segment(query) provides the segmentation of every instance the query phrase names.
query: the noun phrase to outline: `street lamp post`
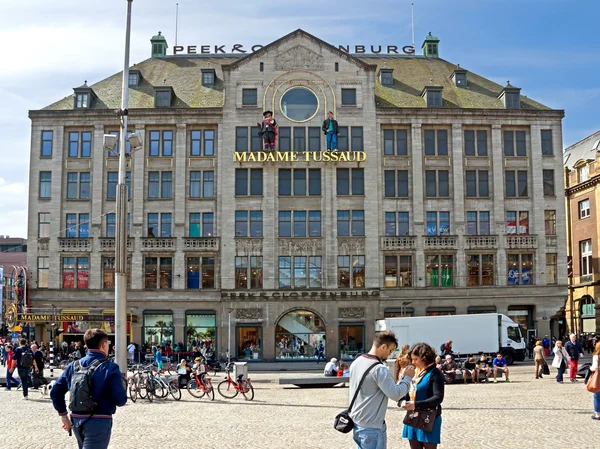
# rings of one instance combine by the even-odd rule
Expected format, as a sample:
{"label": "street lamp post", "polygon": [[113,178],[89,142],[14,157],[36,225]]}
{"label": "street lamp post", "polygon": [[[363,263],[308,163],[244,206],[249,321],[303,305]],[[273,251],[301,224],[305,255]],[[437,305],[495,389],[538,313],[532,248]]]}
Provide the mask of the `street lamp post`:
{"label": "street lamp post", "polygon": [[126,150],[127,138],[129,61],[132,0],[126,0],[127,6],[124,63],[122,85],[122,103],[119,111],[120,121],[119,164],[116,209],[115,252],[115,303],[116,361],[122,373],[127,373],[127,280],[126,276],[127,254],[127,196],[126,173]]}

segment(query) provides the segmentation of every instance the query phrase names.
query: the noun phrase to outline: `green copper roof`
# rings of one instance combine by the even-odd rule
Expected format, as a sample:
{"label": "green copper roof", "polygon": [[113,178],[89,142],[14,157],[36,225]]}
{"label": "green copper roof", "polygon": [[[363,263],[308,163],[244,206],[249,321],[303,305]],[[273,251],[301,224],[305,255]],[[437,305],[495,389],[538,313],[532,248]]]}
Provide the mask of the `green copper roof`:
{"label": "green copper roof", "polygon": [[431,32],[429,32],[425,39],[425,42],[431,41],[435,42],[439,42],[439,38],[435,36],[433,36]]}
{"label": "green copper roof", "polygon": [[151,41],[164,41],[167,39],[163,36],[159,30],[158,35],[153,36],[151,39]]}

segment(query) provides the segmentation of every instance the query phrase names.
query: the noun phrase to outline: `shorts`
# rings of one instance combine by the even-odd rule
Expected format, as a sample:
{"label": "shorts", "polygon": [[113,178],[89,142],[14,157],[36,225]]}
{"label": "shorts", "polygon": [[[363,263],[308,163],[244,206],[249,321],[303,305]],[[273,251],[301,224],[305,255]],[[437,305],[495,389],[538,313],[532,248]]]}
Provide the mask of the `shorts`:
{"label": "shorts", "polygon": [[163,362],[161,361],[159,362],[157,362],[157,370],[160,371],[163,369]]}

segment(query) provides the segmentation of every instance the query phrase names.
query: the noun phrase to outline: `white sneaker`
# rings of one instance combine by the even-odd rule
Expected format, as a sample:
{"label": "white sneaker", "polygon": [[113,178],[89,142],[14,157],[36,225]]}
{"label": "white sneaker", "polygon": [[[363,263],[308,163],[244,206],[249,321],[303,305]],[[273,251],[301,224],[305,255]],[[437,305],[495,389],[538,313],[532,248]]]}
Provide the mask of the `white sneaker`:
{"label": "white sneaker", "polygon": [[24,396],[23,400],[27,400],[30,398],[28,396]]}

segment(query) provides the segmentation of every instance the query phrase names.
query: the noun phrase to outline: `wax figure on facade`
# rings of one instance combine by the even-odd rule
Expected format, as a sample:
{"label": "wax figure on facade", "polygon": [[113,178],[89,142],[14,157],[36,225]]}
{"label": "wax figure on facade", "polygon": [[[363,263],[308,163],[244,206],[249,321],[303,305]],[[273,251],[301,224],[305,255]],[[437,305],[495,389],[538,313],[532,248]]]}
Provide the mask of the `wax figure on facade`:
{"label": "wax figure on facade", "polygon": [[333,117],[333,112],[329,111],[328,114],[328,118],[324,121],[322,126],[322,130],[326,136],[327,151],[337,151],[337,138],[339,134],[339,129],[338,122]]}
{"label": "wax figure on facade", "polygon": [[262,123],[256,123],[260,129],[260,134],[262,138],[264,150],[269,151],[275,151],[275,145],[277,133],[277,124],[273,117],[272,111],[265,111],[263,114],[263,119]]}

